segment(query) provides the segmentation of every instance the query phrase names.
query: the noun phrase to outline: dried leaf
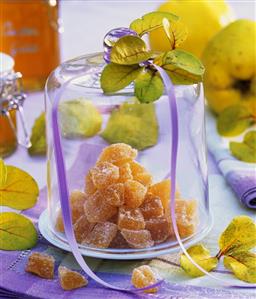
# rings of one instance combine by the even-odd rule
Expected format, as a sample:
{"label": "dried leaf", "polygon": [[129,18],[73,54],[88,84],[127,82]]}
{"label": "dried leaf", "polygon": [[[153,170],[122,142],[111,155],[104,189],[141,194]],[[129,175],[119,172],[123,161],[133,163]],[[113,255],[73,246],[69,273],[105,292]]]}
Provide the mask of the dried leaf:
{"label": "dried leaf", "polygon": [[187,39],[188,33],[188,31],[185,25],[181,21],[171,22],[168,19],[164,18],[163,21],[163,27],[166,34],[169,40],[171,49],[174,49],[178,47],[183,44],[183,42]]}
{"label": "dried leaf", "polygon": [[30,138],[32,146],[28,149],[29,154],[32,155],[45,155],[46,153],[46,130],[45,117],[45,113],[42,113],[35,121],[35,122],[32,129],[32,133]]}
{"label": "dried leaf", "polygon": [[[205,248],[202,244],[198,244],[198,245],[191,246],[187,251],[194,261],[198,264],[204,269],[208,272],[212,270],[216,267],[218,263],[218,259],[215,257],[211,257],[209,250]],[[193,277],[197,277],[205,275],[205,274],[192,264],[185,254],[182,254],[180,258],[180,262],[181,266],[185,272],[189,275]]]}
{"label": "dried leaf", "polygon": [[35,180],[26,172],[18,168],[11,166],[7,165],[7,178],[5,184],[0,187],[0,205],[7,206],[12,208],[21,210],[30,208],[34,206],[37,200],[39,192],[38,186]]}
{"label": "dried leaf", "polygon": [[0,188],[5,185],[7,178],[7,168],[3,160],[1,158],[0,161]]}
{"label": "dried leaf", "polygon": [[239,252],[235,253],[230,256],[225,256],[224,259],[224,265],[227,269],[231,270],[238,279],[251,283],[256,283],[256,255],[255,253],[247,252]]}
{"label": "dried leaf", "polygon": [[232,255],[235,253],[242,251],[247,251],[251,249],[256,246],[256,225],[251,217],[245,216],[239,216],[234,218],[225,230],[221,235],[219,239],[219,243],[220,251],[218,256],[227,255]]}
{"label": "dried leaf", "polygon": [[22,215],[11,212],[0,213],[0,249],[5,250],[23,250],[31,248],[36,245],[37,241],[37,233],[35,228],[32,222],[27,218]]}

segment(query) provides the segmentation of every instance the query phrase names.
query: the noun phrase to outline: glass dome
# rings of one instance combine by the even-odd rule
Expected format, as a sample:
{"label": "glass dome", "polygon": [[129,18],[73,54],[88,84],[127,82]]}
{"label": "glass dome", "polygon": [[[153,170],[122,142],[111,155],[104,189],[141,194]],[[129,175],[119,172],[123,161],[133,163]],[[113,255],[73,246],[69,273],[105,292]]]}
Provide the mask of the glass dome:
{"label": "glass dome", "polygon": [[[70,249],[65,236],[61,211],[55,157],[53,147],[53,135],[51,117],[52,107],[61,89],[62,90],[59,108],[59,116],[62,138],[62,146],[64,155],[74,230],[82,254],[95,257],[121,259],[133,259],[151,257],[180,250],[173,233],[169,204],[170,194],[170,175],[171,127],[167,96],[163,95],[160,99],[152,104],[140,104],[134,96],[132,85],[114,94],[104,94],[100,86],[100,75],[104,66],[102,52],[80,57],[63,63],[48,78],[45,95],[48,151],[48,209],[42,215],[39,226],[42,233],[50,242],[64,249]],[[179,140],[177,167],[176,218],[180,235],[185,245],[190,245],[202,238],[209,232],[212,222],[209,209],[204,117],[204,99],[201,85],[189,85],[185,86],[175,86],[179,118]]]}

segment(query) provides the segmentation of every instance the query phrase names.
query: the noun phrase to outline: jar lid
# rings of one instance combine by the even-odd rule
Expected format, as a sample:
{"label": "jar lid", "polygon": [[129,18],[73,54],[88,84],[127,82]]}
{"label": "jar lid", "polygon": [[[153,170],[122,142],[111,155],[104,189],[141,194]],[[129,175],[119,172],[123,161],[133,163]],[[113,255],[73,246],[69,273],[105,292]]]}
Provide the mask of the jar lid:
{"label": "jar lid", "polygon": [[11,56],[4,53],[0,52],[0,75],[7,73],[12,71],[14,67],[14,60]]}

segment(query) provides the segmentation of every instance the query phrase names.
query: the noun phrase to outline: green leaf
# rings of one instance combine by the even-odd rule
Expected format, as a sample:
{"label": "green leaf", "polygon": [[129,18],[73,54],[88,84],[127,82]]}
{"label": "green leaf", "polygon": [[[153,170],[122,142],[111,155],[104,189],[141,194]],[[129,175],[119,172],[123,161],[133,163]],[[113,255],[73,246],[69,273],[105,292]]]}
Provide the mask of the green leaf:
{"label": "green leaf", "polygon": [[188,35],[188,31],[185,25],[180,21],[173,22],[169,22],[169,20],[165,18],[163,20],[163,27],[166,34],[170,43],[171,50],[172,49],[174,49],[180,46],[186,40]]}
{"label": "green leaf", "polygon": [[147,50],[147,48],[145,42],[140,38],[136,36],[124,36],[119,39],[114,45],[111,51],[110,58],[111,62],[118,64],[125,65],[132,65],[137,64],[143,62],[147,60],[153,56],[153,52]]}
{"label": "green leaf", "polygon": [[[217,267],[218,261],[219,260],[215,257],[211,257],[209,250],[205,248],[202,244],[197,244],[199,245],[194,245],[192,246],[188,249],[187,250],[192,259],[204,269],[209,272],[210,271]],[[193,277],[197,277],[205,275],[205,274],[192,264],[185,254],[182,254],[180,258],[180,262],[181,266],[185,272],[189,275]]]}
{"label": "green leaf", "polygon": [[60,123],[63,136],[68,137],[66,138],[80,137],[82,138],[94,136],[100,131],[102,123],[102,116],[93,104],[92,102],[83,98],[79,98],[72,100],[63,102],[59,105],[60,119]]}
{"label": "green leaf", "polygon": [[253,120],[250,110],[246,107],[242,105],[233,105],[223,110],[220,114],[217,121],[217,129],[220,135],[227,137],[232,137],[240,134],[246,129],[252,125],[254,121]]}
{"label": "green leaf", "polygon": [[11,212],[0,213],[0,249],[5,250],[23,250],[31,248],[35,246],[37,242],[37,232],[32,222],[27,218],[22,215]]}
{"label": "green leaf", "polygon": [[219,239],[219,243],[220,251],[218,254],[219,257],[223,255],[232,255],[235,253],[242,251],[247,251],[251,249],[256,246],[256,225],[251,217],[245,216],[239,216],[234,218],[225,230],[221,235]]}
{"label": "green leaf", "polygon": [[199,59],[187,52],[179,49],[177,49],[164,53],[155,58],[154,63],[161,66],[165,69],[172,80],[173,84],[182,84],[180,85],[188,84],[192,84],[197,83],[202,81],[202,77],[204,72],[204,67]]}
{"label": "green leaf", "polygon": [[165,12],[151,12],[133,21],[130,25],[130,29],[134,30],[135,31],[141,36],[147,33],[163,26],[163,19],[165,18],[171,22],[176,22],[179,18],[179,17],[171,13]]}
{"label": "green leaf", "polygon": [[101,75],[100,81],[101,83],[101,87],[105,93],[110,93],[118,91],[124,88],[130,84],[131,82],[135,80],[142,70],[143,68],[136,64],[137,65],[120,65],[113,63],[109,63],[111,64],[106,65]]}
{"label": "green leaf", "polygon": [[236,158],[244,162],[251,163],[256,163],[256,131],[249,131],[244,137],[244,138],[243,142],[230,142],[229,146],[232,153]]}
{"label": "green leaf", "polygon": [[29,154],[32,155],[45,155],[46,153],[46,132],[45,117],[45,113],[42,113],[35,121],[35,122],[32,129],[32,133],[30,138],[32,145],[28,150]]}
{"label": "green leaf", "polygon": [[135,94],[139,101],[143,103],[149,103],[154,101],[160,98],[161,95],[163,94],[164,88],[163,82],[159,76],[157,76],[157,73],[152,71],[153,70],[147,70],[147,71],[140,73],[138,77],[136,78],[135,83]]}
{"label": "green leaf", "polygon": [[21,210],[26,209],[33,207],[36,203],[39,192],[38,186],[35,180],[26,172],[18,168],[11,166],[7,165],[7,177],[6,181],[4,185],[0,187],[0,205],[7,206],[12,208]]}
{"label": "green leaf", "polygon": [[238,279],[251,283],[256,283],[256,255],[255,253],[247,252],[237,252],[239,253],[235,253],[230,256],[225,256],[224,259],[224,265],[227,269],[231,270]]}
{"label": "green leaf", "polygon": [[134,103],[125,103],[121,105],[118,109],[113,111],[108,121],[107,125],[105,129],[101,135],[104,139],[110,143],[126,143],[139,150],[142,150],[148,147],[152,146],[156,144],[158,139],[158,125],[155,110],[154,104],[141,104],[136,102]]}
{"label": "green leaf", "polygon": [[7,178],[7,168],[3,160],[1,158],[0,161],[0,188],[5,185]]}

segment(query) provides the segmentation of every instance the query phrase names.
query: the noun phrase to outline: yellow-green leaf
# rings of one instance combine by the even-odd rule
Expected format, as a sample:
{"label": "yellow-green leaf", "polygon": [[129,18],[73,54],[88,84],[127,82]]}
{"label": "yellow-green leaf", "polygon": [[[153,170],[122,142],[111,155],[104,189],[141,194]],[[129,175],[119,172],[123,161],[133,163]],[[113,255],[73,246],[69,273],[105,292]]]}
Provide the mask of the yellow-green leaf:
{"label": "yellow-green leaf", "polygon": [[217,128],[220,135],[227,137],[232,137],[240,134],[253,124],[256,121],[253,118],[249,109],[243,105],[235,105],[227,108],[222,111],[219,116],[217,122]]}
{"label": "yellow-green leaf", "polygon": [[238,279],[251,283],[256,283],[256,254],[251,252],[238,252],[236,253],[235,253],[230,256],[225,256],[224,259],[224,265],[227,269],[231,270]]}
{"label": "yellow-green leaf", "polygon": [[141,36],[147,33],[163,26],[162,20],[165,18],[171,22],[176,22],[179,18],[179,17],[171,13],[165,12],[152,12],[147,14],[146,14],[140,18],[137,19],[133,21],[130,25],[130,29],[134,30],[135,31]]}
{"label": "yellow-green leaf", "polygon": [[5,250],[23,250],[31,248],[35,246],[37,242],[37,232],[32,222],[27,218],[22,215],[11,212],[0,213],[0,249]]}
{"label": "yellow-green leaf", "polygon": [[230,142],[229,146],[230,148],[231,153],[238,159],[245,162],[250,163],[256,163],[256,131],[249,131],[244,137],[244,138],[243,142]]}
{"label": "yellow-green leaf", "polygon": [[150,71],[152,70],[147,70],[147,71],[140,73],[138,77],[136,78],[135,83],[135,94],[141,103],[149,103],[154,101],[160,98],[161,95],[163,94],[164,88],[163,82],[159,76],[157,76],[156,72]]}
{"label": "yellow-green leaf", "polygon": [[[194,261],[198,264],[204,269],[208,272],[212,270],[216,267],[218,263],[218,259],[215,257],[211,257],[209,250],[205,248],[202,244],[198,244],[198,245],[191,246],[187,251]],[[189,259],[187,258],[185,254],[182,254],[180,258],[180,262],[181,266],[185,272],[189,275],[193,277],[197,277],[205,275],[204,273],[191,263]]]}
{"label": "yellow-green leaf", "polygon": [[26,172],[18,168],[11,166],[7,165],[7,178],[5,183],[0,189],[0,205],[9,207],[20,210],[27,209],[32,207],[36,204],[39,191],[38,186],[36,182],[33,177]]}
{"label": "yellow-green leaf", "polygon": [[78,98],[73,100],[63,102],[59,105],[60,119],[61,130],[63,135],[68,138],[79,137],[83,138],[88,137],[94,136],[100,131],[102,123],[102,116],[95,106],[92,102],[83,98]]}
{"label": "yellow-green leaf", "polygon": [[237,252],[243,251],[247,251],[251,249],[256,246],[256,225],[254,221],[250,217],[246,216],[239,216],[234,218],[225,230],[221,235],[219,239],[219,245],[220,251],[218,256],[225,255],[232,255]]}
{"label": "yellow-green leaf", "polygon": [[179,20],[175,22],[170,22],[168,19],[164,18],[163,21],[163,27],[166,34],[170,43],[171,50],[172,49],[174,49],[178,47],[183,44],[185,40],[186,40],[188,35],[188,31],[185,25],[180,21]]}
{"label": "yellow-green leaf", "polygon": [[7,168],[3,160],[1,158],[0,161],[0,188],[5,185],[7,178]]}
{"label": "yellow-green leaf", "polygon": [[35,121],[35,122],[32,129],[32,133],[30,139],[32,145],[28,150],[29,154],[32,155],[45,155],[46,153],[46,132],[45,117],[45,113],[42,113]]}
{"label": "yellow-green leaf", "polygon": [[134,103],[125,103],[121,105],[118,109],[113,111],[108,121],[107,125],[105,129],[101,135],[104,139],[110,143],[126,143],[139,150],[142,150],[148,147],[152,146],[156,144],[158,139],[158,124],[155,112],[154,104],[141,104],[136,102]]}
{"label": "yellow-green leaf", "polygon": [[204,72],[204,67],[199,59],[194,56],[190,53],[179,49],[177,49],[164,53],[160,55],[154,59],[154,63],[161,66],[165,69],[172,80],[173,84],[181,84],[181,85],[198,83],[202,81],[202,77]]}
{"label": "yellow-green leaf", "polygon": [[147,47],[144,41],[140,38],[136,36],[131,36],[127,36],[121,37],[114,45],[111,51],[110,58],[111,62],[118,64],[125,65],[132,65],[140,63],[145,61],[149,59],[149,58],[153,56],[153,52],[147,50]]}
{"label": "yellow-green leaf", "polygon": [[100,81],[101,83],[101,87],[105,93],[112,93],[120,90],[124,88],[130,84],[131,82],[135,80],[142,70],[142,69],[138,64],[132,65],[120,65],[113,63],[109,63],[111,64],[106,65],[101,75]]}

